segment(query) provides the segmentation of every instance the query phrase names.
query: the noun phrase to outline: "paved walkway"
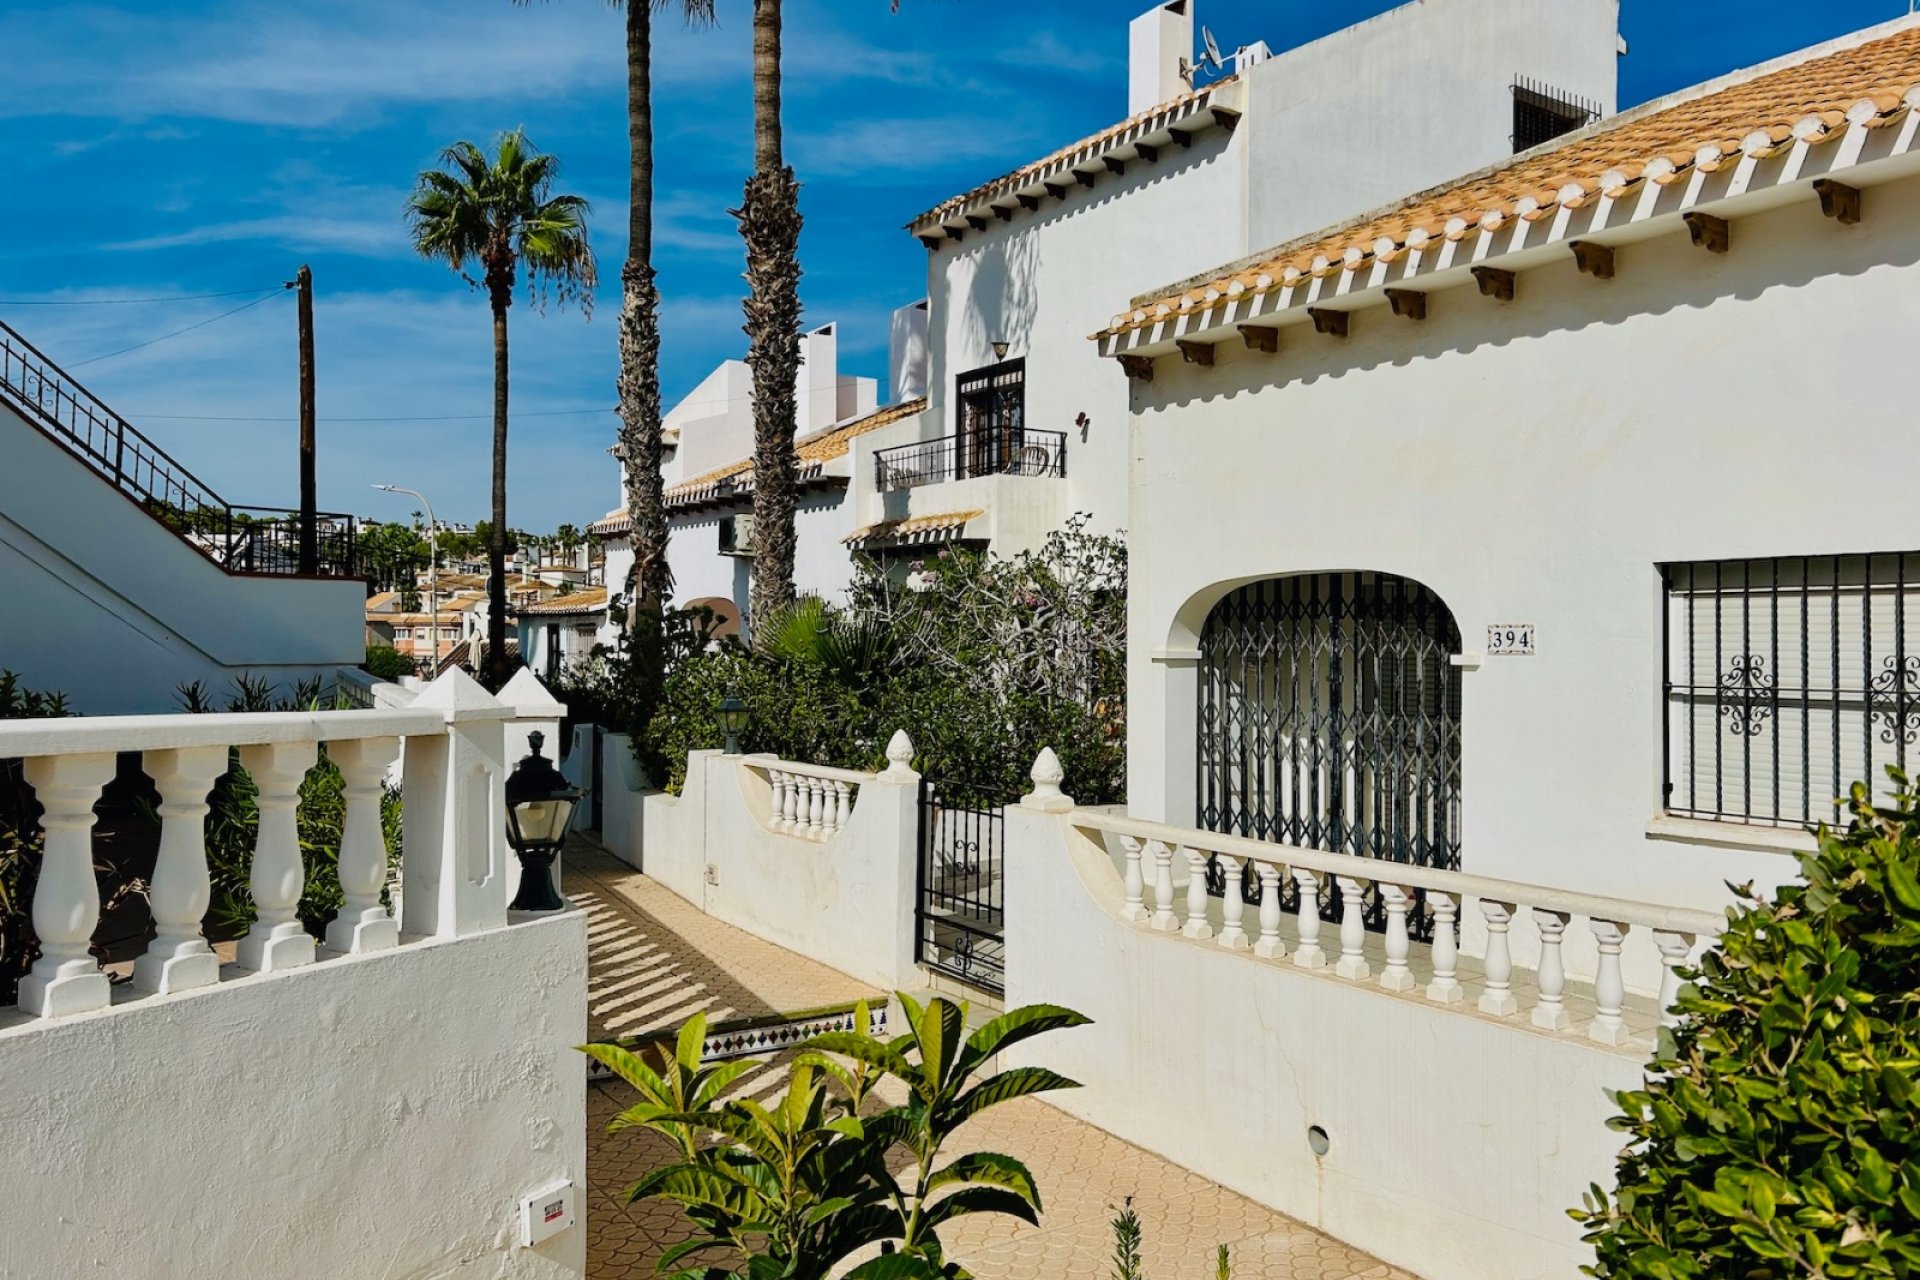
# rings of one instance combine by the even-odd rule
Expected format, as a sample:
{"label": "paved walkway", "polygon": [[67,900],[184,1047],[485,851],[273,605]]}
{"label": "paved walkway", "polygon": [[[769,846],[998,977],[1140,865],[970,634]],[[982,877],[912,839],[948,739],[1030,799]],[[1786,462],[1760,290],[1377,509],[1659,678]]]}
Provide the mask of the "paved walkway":
{"label": "paved walkway", "polygon": [[[1145,1274],[1152,1280],[1213,1280],[1216,1245],[1229,1243],[1237,1280],[1415,1280],[1408,1275],[1031,1098],[990,1110],[960,1133],[965,1145],[1005,1151],[1026,1160],[1037,1178],[1047,1210],[1038,1229],[998,1215],[967,1219],[945,1234],[950,1251],[983,1280],[1102,1280],[1111,1274],[1111,1208],[1132,1195],[1145,1227]],[[712,1021],[805,1009],[883,994],[832,970],[711,919],[591,844],[577,840],[566,850],[565,890],[589,915],[589,1024],[594,1037],[669,1030],[700,1010]],[[623,1083],[606,1081],[589,1087],[587,1221],[590,1280],[651,1277],[660,1252],[688,1236],[677,1210],[660,1202],[627,1205],[622,1191],[644,1172],[671,1158],[670,1149],[644,1129],[608,1135],[607,1124],[633,1097]],[[778,1062],[743,1079],[739,1091],[765,1100],[783,1085]]]}

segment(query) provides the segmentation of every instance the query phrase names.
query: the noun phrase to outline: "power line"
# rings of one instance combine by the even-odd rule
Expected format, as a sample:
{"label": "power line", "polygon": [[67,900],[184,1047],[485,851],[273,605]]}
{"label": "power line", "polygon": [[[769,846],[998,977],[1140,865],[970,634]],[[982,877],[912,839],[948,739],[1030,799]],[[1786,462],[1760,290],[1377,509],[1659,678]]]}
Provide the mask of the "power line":
{"label": "power line", "polygon": [[[491,420],[492,414],[479,414],[322,417],[316,421],[329,424],[446,421],[472,421]],[[133,413],[129,416],[140,420],[263,423],[289,423],[299,421],[293,416],[273,416]],[[510,418],[538,418],[615,413],[616,407],[544,411],[510,411]]]}
{"label": "power line", "polygon": [[277,284],[261,288],[211,293],[133,298],[81,299],[0,299],[0,306],[78,306],[101,305],[131,305],[165,303],[234,297],[280,290],[284,286]]}
{"label": "power line", "polygon": [[187,333],[249,309],[276,296],[284,296],[284,289],[265,294],[243,305],[188,326],[143,342],[69,365],[68,369],[76,369],[111,358],[126,354]]}

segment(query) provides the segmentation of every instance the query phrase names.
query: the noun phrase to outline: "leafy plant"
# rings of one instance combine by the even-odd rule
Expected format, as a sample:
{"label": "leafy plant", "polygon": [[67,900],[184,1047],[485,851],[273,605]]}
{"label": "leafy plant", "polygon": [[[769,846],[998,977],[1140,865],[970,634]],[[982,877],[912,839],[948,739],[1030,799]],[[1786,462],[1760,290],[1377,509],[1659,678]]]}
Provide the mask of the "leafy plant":
{"label": "leafy plant", "polygon": [[1129,1195],[1115,1214],[1112,1223],[1114,1243],[1112,1280],[1144,1280],[1142,1257],[1143,1228],[1138,1214],[1133,1207],[1133,1198]]}
{"label": "leafy plant", "polygon": [[1683,1018],[1649,1068],[1645,1088],[1618,1094],[1621,1114],[1609,1123],[1630,1136],[1611,1195],[1595,1185],[1574,1217],[1597,1252],[1591,1275],[1669,1280],[1906,1277],[1920,1275],[1920,1128],[1914,1124],[1916,1077],[1920,1077],[1920,813],[1907,779],[1896,772],[1895,808],[1876,808],[1865,783],[1851,788],[1851,821],[1844,835],[1822,827],[1817,851],[1799,855],[1802,878],[1767,901],[1744,886],[1716,952],[1707,954],[1676,1005]]}
{"label": "leafy plant", "polygon": [[379,680],[396,681],[405,676],[418,675],[418,667],[413,659],[401,654],[393,646],[369,644],[366,648],[365,659],[361,667]]}
{"label": "leafy plant", "polygon": [[[742,1071],[700,1063],[703,1019],[683,1027],[673,1060],[656,1067],[613,1045],[585,1046],[585,1050],[636,1086],[643,1100],[614,1120],[609,1130],[640,1126],[664,1134],[681,1156],[628,1188],[628,1200],[658,1198],[676,1202],[700,1234],[661,1259],[661,1272],[701,1253],[730,1259],[672,1272],[680,1280],[754,1279],[821,1280],[862,1250],[883,1250],[846,1273],[848,1280],[933,1280],[970,1274],[946,1258],[939,1228],[967,1214],[1006,1213],[1035,1224],[1041,1209],[1040,1193],[1025,1165],[1010,1155],[974,1151],[942,1163],[942,1148],[966,1122],[999,1103],[1075,1084],[1044,1068],[1022,1067],[979,1080],[984,1065],[1003,1050],[1047,1031],[1086,1024],[1086,1017],[1058,1006],[1035,1005],[1005,1013],[964,1037],[967,1008],[936,997],[924,1008],[902,993],[909,1031],[887,1041],[853,1030],[814,1037],[796,1058],[785,1093],[769,1107],[746,1098],[715,1101]],[[906,1088],[905,1102],[880,1107],[876,1088],[888,1077]],[[904,1176],[891,1169],[889,1156],[899,1150],[911,1161]],[[855,1026],[867,1026],[867,1008],[856,1008]]]}

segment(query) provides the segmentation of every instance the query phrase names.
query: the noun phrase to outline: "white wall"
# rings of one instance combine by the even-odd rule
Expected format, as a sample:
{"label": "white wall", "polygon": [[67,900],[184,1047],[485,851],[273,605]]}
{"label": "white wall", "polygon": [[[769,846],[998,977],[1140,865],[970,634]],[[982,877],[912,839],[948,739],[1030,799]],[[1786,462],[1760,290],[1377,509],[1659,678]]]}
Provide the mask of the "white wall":
{"label": "white wall", "polygon": [[1482,167],[1512,153],[1512,80],[1519,75],[1599,104],[1610,115],[1616,104],[1618,0],[1418,0],[1276,56],[1247,73],[1247,252],[1256,252]]}
{"label": "white wall", "polygon": [[775,833],[767,827],[770,793],[764,770],[715,751],[690,752],[686,786],[679,797],[658,793],[645,795],[639,830],[622,846],[607,832],[609,848],[653,879],[716,918],[886,990],[921,986],[914,960],[914,915],[918,838],[918,776],[873,776],[859,787],[848,826],[821,842]]}
{"label": "white wall", "polygon": [[[1010,1064],[1046,1066],[1085,1086],[1048,1096],[1053,1105],[1429,1280],[1564,1280],[1590,1259],[1566,1213],[1591,1181],[1609,1184],[1619,1137],[1603,1126],[1612,1109],[1603,1091],[1637,1086],[1642,1070],[1636,1057],[1354,985],[1120,922],[1123,889],[1108,854],[1067,829],[1064,818],[1015,806],[1007,810],[1006,907],[1007,1005],[1058,1002],[1092,1017],[1093,1026],[1050,1035],[1009,1053]],[[1308,1126],[1321,1126],[1331,1142],[1326,1157],[1316,1159],[1308,1144]]]}
{"label": "white wall", "polygon": [[1736,557],[1890,551],[1920,548],[1920,510],[1898,497],[1920,481],[1905,425],[1920,388],[1910,337],[1920,323],[1920,180],[1871,187],[1867,221],[1848,229],[1822,217],[1812,197],[1734,221],[1731,254],[1706,254],[1677,231],[1620,248],[1613,281],[1579,276],[1570,256],[1520,274],[1518,301],[1499,306],[1464,286],[1434,293],[1422,325],[1363,309],[1345,343],[1291,330],[1278,357],[1221,347],[1212,371],[1161,359],[1152,384],[1137,384],[1130,602],[1129,797],[1134,813],[1192,823],[1194,670],[1184,661],[1211,602],[1234,582],[1293,572],[1369,569],[1409,576],[1433,589],[1453,611],[1468,649],[1481,649],[1489,623],[1535,623],[1537,655],[1493,660],[1463,675],[1464,870],[1693,907],[1723,906],[1726,880],[1775,884],[1795,870],[1782,854],[1743,847],[1737,830],[1694,842],[1649,838],[1649,823],[1662,806],[1660,562]]}
{"label": "white wall", "polygon": [[[744,500],[732,508],[669,516],[669,560],[673,567],[675,600],[681,604],[715,597],[732,600],[742,620],[747,620],[751,558],[719,552],[719,522],[722,516],[751,514],[750,501]],[[817,595],[830,600],[843,600],[854,574],[852,555],[842,540],[856,528],[855,510],[845,489],[827,488],[804,491],[796,504],[795,588],[800,595]],[[842,460],[828,464],[836,468],[845,464]]]}
{"label": "white wall", "polygon": [[[958,411],[952,400],[955,376],[996,362],[990,343],[1006,339],[1011,357],[1026,357],[1026,426],[1068,433],[1066,502],[1053,521],[1080,510],[1092,513],[1094,533],[1124,528],[1128,470],[1126,378],[1085,339],[1134,298],[1509,156],[1512,77],[1523,73],[1614,106],[1617,0],[1422,0],[1257,65],[1233,88],[1245,115],[1233,136],[1209,129],[1187,150],[1166,146],[1155,163],[1129,163],[1126,172],[998,222],[929,253],[931,411],[923,423],[926,439],[953,433]],[[926,511],[958,510],[940,487],[914,495]]]}
{"label": "white wall", "polygon": [[575,1046],[586,1038],[584,917],[572,912],[491,932],[340,959],[77,1016],[0,1027],[0,1127],[15,1138],[0,1180],[12,1227],[0,1244],[0,1274],[37,1278],[102,1273],[136,1276],[554,1278],[584,1274],[586,1229],[582,1223],[530,1251],[517,1247],[517,1200],[561,1178],[574,1180],[576,1216],[585,1212],[585,1069]]}
{"label": "white wall", "polygon": [[5,406],[0,408],[0,597],[6,601],[4,631],[0,631],[0,669],[14,669],[29,687],[66,691],[76,711],[93,714],[177,711],[176,686],[200,679],[222,694],[235,676],[246,672],[280,685],[360,663],[364,655],[364,584],[355,579],[323,580],[228,575]]}

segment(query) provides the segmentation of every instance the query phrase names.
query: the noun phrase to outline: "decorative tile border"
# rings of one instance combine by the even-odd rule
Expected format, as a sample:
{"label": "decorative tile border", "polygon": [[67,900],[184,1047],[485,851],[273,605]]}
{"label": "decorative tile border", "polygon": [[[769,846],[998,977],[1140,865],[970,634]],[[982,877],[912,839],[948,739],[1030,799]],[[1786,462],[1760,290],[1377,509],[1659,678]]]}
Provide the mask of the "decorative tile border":
{"label": "decorative tile border", "polygon": [[[707,1062],[781,1053],[823,1033],[855,1030],[856,1006],[852,1004],[825,1009],[732,1020],[711,1030],[703,1043],[703,1056]],[[888,1006],[884,1000],[870,1004],[868,1034],[884,1038],[888,1032]],[[620,1037],[618,1042],[631,1049],[658,1044],[671,1046],[675,1035],[663,1032],[655,1035]],[[587,1058],[587,1077],[590,1082],[615,1078],[612,1072],[597,1060]]]}

